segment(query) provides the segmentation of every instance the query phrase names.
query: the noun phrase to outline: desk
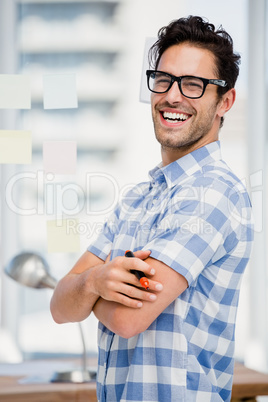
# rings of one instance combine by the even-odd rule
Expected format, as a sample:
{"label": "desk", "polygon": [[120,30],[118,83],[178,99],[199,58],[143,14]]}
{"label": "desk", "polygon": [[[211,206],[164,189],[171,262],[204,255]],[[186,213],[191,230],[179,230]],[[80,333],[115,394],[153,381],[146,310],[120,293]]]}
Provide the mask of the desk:
{"label": "desk", "polygon": [[247,402],[256,401],[256,396],[268,395],[268,375],[247,368],[243,365],[236,362],[234,370],[234,376],[232,394],[232,402],[243,401],[249,401]]}
{"label": "desk", "polygon": [[[3,402],[96,402],[96,386],[95,382],[80,384],[52,383],[28,384],[30,383],[22,384],[18,382],[22,376],[10,376],[0,376],[0,401]],[[255,401],[257,396],[264,395],[268,395],[268,375],[257,372],[247,368],[241,364],[237,363],[235,365],[232,398],[232,402],[246,401],[250,402]]]}
{"label": "desk", "polygon": [[53,383],[39,384],[22,384],[18,383],[19,377],[0,377],[0,401],[3,402],[97,402],[96,393],[96,386],[95,382],[90,383],[78,384]]}
{"label": "desk", "polygon": [[[3,402],[96,402],[96,385],[95,381],[80,384],[72,383],[53,383],[49,382],[55,372],[67,371],[79,368],[81,367],[81,359],[58,359],[56,360],[40,360],[28,361],[18,364],[0,364],[0,401]],[[97,358],[89,358],[88,363],[93,369],[96,368]]]}

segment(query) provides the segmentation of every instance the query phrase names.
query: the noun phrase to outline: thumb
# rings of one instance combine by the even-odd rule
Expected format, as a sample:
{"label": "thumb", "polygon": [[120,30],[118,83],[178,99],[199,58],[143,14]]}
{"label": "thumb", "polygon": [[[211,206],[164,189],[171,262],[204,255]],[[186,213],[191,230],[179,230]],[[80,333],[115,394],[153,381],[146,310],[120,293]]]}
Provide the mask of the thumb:
{"label": "thumb", "polygon": [[110,261],[111,253],[112,252],[110,252],[105,261],[105,263],[108,263]]}

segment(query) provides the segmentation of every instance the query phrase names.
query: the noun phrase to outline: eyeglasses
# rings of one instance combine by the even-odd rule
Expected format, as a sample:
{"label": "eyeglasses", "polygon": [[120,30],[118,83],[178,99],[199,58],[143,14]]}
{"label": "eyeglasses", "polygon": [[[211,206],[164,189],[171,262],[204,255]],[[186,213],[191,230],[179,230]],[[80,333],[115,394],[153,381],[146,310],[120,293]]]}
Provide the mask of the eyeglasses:
{"label": "eyeglasses", "polygon": [[148,87],[150,91],[155,93],[162,94],[168,92],[171,87],[175,81],[177,82],[181,93],[184,96],[191,99],[197,99],[202,97],[208,84],[216,85],[222,87],[226,87],[227,85],[226,81],[218,79],[207,79],[199,77],[191,76],[183,76],[177,77],[171,74],[165,72],[153,70],[147,70],[146,73],[147,77],[147,81]]}

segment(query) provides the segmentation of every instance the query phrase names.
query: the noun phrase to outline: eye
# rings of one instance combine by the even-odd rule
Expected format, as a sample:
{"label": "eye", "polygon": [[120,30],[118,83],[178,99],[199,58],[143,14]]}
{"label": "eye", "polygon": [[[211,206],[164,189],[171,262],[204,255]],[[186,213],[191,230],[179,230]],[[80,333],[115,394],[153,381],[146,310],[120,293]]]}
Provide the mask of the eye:
{"label": "eye", "polygon": [[203,89],[203,81],[198,78],[190,77],[184,77],[182,80],[182,84],[184,88],[190,91],[202,91]]}
{"label": "eye", "polygon": [[155,79],[155,83],[156,85],[165,84],[169,84],[171,80],[171,78],[165,74],[163,74],[155,73],[154,77],[153,78]]}

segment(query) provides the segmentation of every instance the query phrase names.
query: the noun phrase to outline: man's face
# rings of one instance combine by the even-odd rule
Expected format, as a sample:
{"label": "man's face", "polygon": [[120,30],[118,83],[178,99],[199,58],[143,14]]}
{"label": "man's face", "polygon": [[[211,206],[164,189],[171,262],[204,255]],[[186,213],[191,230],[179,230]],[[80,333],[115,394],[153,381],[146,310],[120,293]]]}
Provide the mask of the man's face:
{"label": "man's face", "polygon": [[[159,142],[166,151],[174,152],[178,151],[180,156],[216,140],[219,129],[220,117],[217,113],[218,111],[219,99],[217,95],[217,86],[209,84],[206,89],[204,95],[198,99],[190,99],[185,97],[181,94],[177,83],[175,82],[167,93],[161,94],[152,93],[151,101],[152,107],[152,114],[156,137]],[[216,67],[213,55],[210,51],[186,44],[180,44],[178,45],[173,45],[164,52],[161,58],[157,69],[178,76],[188,75],[211,79],[214,78],[222,78],[216,76]],[[181,116],[174,116],[175,113]]]}

